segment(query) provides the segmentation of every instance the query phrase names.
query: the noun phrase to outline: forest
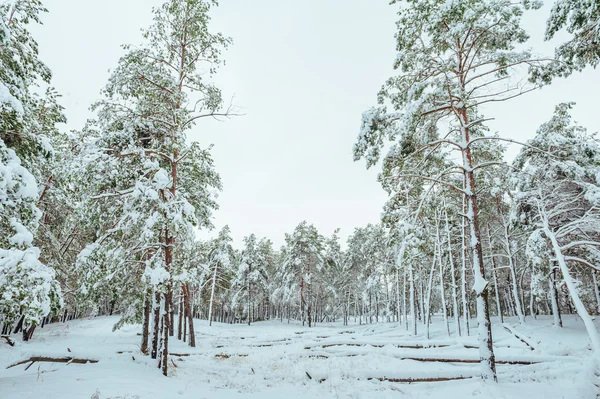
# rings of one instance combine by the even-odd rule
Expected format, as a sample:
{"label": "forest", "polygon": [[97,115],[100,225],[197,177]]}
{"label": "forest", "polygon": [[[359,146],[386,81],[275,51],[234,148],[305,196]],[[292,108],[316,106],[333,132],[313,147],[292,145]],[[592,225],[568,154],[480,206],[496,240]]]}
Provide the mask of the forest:
{"label": "forest", "polygon": [[[66,131],[61,95],[52,85],[52,72],[42,59],[30,27],[41,22],[48,11],[41,0],[1,0],[0,11],[0,346],[32,345],[46,328],[109,316],[114,335],[135,325],[136,353],[161,371],[144,370],[148,377],[180,373],[172,348],[196,348],[204,333],[225,324],[254,326],[267,321],[272,329],[294,327],[301,332],[337,324],[340,328],[379,326],[426,343],[432,339],[469,340],[477,350],[478,378],[485,383],[498,382],[498,359],[494,328],[503,328],[533,350],[537,344],[518,331],[548,318],[548,335],[560,334],[565,320],[583,325],[586,362],[593,362],[589,382],[600,388],[600,339],[597,320],[600,310],[600,141],[592,126],[580,126],[571,115],[576,103],[557,101],[553,115],[521,141],[491,130],[487,122],[512,116],[494,112],[494,103],[506,103],[600,64],[600,0],[553,0],[544,38],[567,38],[548,56],[527,48],[529,35],[521,23],[524,13],[541,13],[542,2],[534,0],[392,0],[389,12],[397,14],[395,59],[389,77],[376,95],[375,105],[357,117],[353,159],[379,171],[378,181],[388,197],[379,223],[357,227],[344,243],[338,231],[322,232],[299,214],[297,227],[285,235],[285,245],[277,249],[270,238],[249,234],[237,248],[227,225],[202,241],[197,232],[211,230],[222,183],[209,147],[188,139],[189,132],[210,118],[225,121],[246,116],[213,82],[234,40],[212,29],[210,16],[216,0],[168,0],[153,11],[153,23],[143,29],[143,44],[123,44],[123,55],[113,69],[97,101],[90,106],[95,116],[78,130]],[[510,162],[506,156],[507,145],[518,145],[518,155]],[[29,353],[31,364],[44,354]]]}

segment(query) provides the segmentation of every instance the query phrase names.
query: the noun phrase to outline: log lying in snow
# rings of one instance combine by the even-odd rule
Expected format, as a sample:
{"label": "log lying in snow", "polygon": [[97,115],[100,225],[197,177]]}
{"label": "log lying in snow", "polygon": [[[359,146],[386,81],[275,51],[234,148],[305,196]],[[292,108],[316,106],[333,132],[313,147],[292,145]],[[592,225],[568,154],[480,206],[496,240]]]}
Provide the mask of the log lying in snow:
{"label": "log lying in snow", "polygon": [[69,364],[74,363],[81,364],[94,363],[98,363],[98,360],[90,359],[85,359],[69,357],[51,357],[33,356],[29,358],[13,364],[7,367],[7,369],[23,364],[31,362],[31,363],[38,362],[50,362],[67,363]]}
{"label": "log lying in snow", "polygon": [[[321,348],[325,348],[337,346],[352,346],[356,347],[365,346],[370,346],[378,348],[382,348],[386,345],[382,344],[363,343],[333,343],[329,344],[324,344],[322,345],[308,346],[303,349]],[[392,346],[403,349],[431,349],[448,347],[453,346],[448,344],[434,345],[429,346],[418,344],[410,345],[406,345],[402,344],[398,345],[391,344]],[[463,345],[464,348],[469,349],[478,349],[478,346],[467,345]]]}
{"label": "log lying in snow", "polygon": [[15,341],[14,341],[7,335],[4,335],[0,336],[0,337],[6,340],[6,344],[7,342],[10,346],[14,346],[15,345]]}
{"label": "log lying in snow", "polygon": [[248,357],[248,354],[231,354],[221,353],[219,354],[215,354],[215,358],[223,359],[227,359],[231,357]]}
{"label": "log lying in snow", "polygon": [[[462,380],[474,378],[473,376],[455,376],[453,377],[440,377],[418,378],[404,378],[382,377],[367,377],[366,380],[375,380],[392,382],[401,383],[408,383],[431,382],[440,382],[456,380]],[[321,383],[327,380],[326,378],[322,378],[317,381]]]}
{"label": "log lying in snow", "polygon": [[508,324],[504,323],[503,326],[505,330],[512,334],[518,339],[522,342],[526,344],[531,350],[535,350],[535,349],[531,343],[522,335],[518,333],[511,327]]}
{"label": "log lying in snow", "polygon": [[470,379],[474,376],[458,376],[456,377],[448,377],[426,378],[390,378],[386,377],[378,378],[366,378],[369,380],[376,379],[380,381],[385,381],[403,383],[431,382],[439,382],[455,380],[459,380]]}
{"label": "log lying in snow", "polygon": [[[430,358],[408,357],[402,357],[403,360],[411,360],[423,362],[434,362],[457,363],[480,363],[480,359],[462,359],[440,358]],[[502,360],[496,359],[496,364],[524,365],[528,365],[537,364],[543,362],[543,360],[538,361],[522,360]]]}
{"label": "log lying in snow", "polygon": [[[460,363],[464,363],[475,364],[480,363],[480,359],[466,358],[438,358],[432,357],[428,358],[424,357],[418,357],[391,355],[402,360],[410,360],[424,362]],[[549,358],[545,358],[541,358],[536,360],[518,359],[496,359],[496,364],[505,365],[531,365],[558,360],[560,359]],[[360,354],[351,353],[347,354],[332,354],[333,357],[353,357],[367,354]],[[314,355],[310,355],[309,358],[326,359],[330,357],[329,355],[321,354],[316,354]]]}

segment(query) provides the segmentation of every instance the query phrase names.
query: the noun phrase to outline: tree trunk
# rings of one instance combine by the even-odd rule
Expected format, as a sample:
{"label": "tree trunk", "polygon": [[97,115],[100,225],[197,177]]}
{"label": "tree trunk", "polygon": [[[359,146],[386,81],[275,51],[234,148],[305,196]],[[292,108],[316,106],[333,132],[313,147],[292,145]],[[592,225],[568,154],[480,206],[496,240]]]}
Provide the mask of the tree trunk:
{"label": "tree trunk", "polygon": [[503,212],[500,203],[498,207],[502,220],[503,226],[506,251],[507,256],[509,264],[509,268],[512,282],[512,292],[514,299],[514,304],[515,310],[519,318],[520,325],[525,323],[525,316],[522,307],[518,291],[517,277],[516,272],[516,268],[514,264],[514,259],[512,251],[509,230],[509,226],[507,223],[505,224]]}
{"label": "tree trunk", "polygon": [[562,323],[562,319],[560,313],[560,309],[558,303],[558,295],[555,282],[556,278],[556,269],[553,265],[549,280],[550,293],[550,297],[554,322],[554,327],[563,327]]}
{"label": "tree trunk", "polygon": [[413,335],[416,336],[417,334],[417,318],[415,302],[415,297],[414,276],[413,272],[412,261],[409,265],[409,281],[410,289],[409,287],[411,313],[413,328]]}
{"label": "tree trunk", "polygon": [[154,312],[153,323],[153,335],[152,342],[151,359],[157,359],[158,355],[158,343],[160,331],[160,325],[161,303],[161,296],[158,290],[155,294]]}
{"label": "tree trunk", "polygon": [[428,281],[427,289],[423,307],[426,332],[426,338],[430,340],[430,304],[432,288],[434,271],[435,271],[436,263],[438,252],[438,247],[437,242],[434,246],[434,252],[429,276]]}
{"label": "tree trunk", "polygon": [[[189,283],[186,283],[183,288],[184,288],[184,304],[186,316],[188,322],[189,328],[189,347],[196,347],[195,338],[195,333],[194,328],[193,315],[191,305],[191,292],[190,288]],[[184,336],[185,334],[185,325],[184,327]]]}
{"label": "tree trunk", "polygon": [[596,275],[596,271],[592,270],[592,276],[594,288],[594,291],[597,304],[597,311],[599,315],[600,313],[600,294],[597,279]]}
{"label": "tree trunk", "polygon": [[210,298],[209,307],[209,313],[208,317],[209,321],[209,326],[212,326],[212,316],[213,312],[214,296],[215,292],[217,275],[218,269],[218,261],[216,261],[214,266],[214,270],[212,280],[211,294]]}
{"label": "tree trunk", "polygon": [[[467,260],[466,233],[466,227],[465,218],[463,217],[461,221],[461,257],[462,261],[461,278],[461,294],[463,309],[463,317],[466,333],[468,337],[470,333],[468,311],[468,305],[466,289],[467,280],[466,282]],[[464,214],[466,212],[466,201],[465,196],[463,196],[462,209]],[[464,184],[466,188],[466,180]]]}
{"label": "tree trunk", "polygon": [[[491,256],[492,266],[492,274],[494,281],[495,295],[496,299],[497,313],[501,323],[504,323],[500,298],[498,287],[497,276],[497,268],[495,256]],[[490,225],[489,222],[487,226],[488,240],[489,250],[493,255],[494,250]]]}
{"label": "tree trunk", "polygon": [[182,285],[180,294],[178,310],[178,339],[182,341],[182,333],[184,321],[184,316],[183,295],[183,285]]}
{"label": "tree trunk", "polygon": [[445,224],[447,236],[448,244],[448,254],[451,271],[452,287],[453,307],[454,321],[456,334],[459,336],[461,335],[460,323],[459,318],[459,310],[457,296],[457,289],[455,273],[455,268],[453,258],[450,232],[448,216],[447,210],[445,206],[445,201],[444,199]]}
{"label": "tree trunk", "polygon": [[465,191],[467,206],[466,217],[470,232],[470,246],[473,258],[474,284],[474,290],[476,294],[478,327],[478,337],[480,345],[479,351],[482,369],[482,379],[497,381],[491,324],[489,315],[487,282],[485,278],[485,272],[479,223],[479,213],[477,203],[477,193],[470,145],[469,122],[466,108],[460,109],[462,142],[467,144],[461,149],[463,157],[463,167],[465,171],[466,183]]}
{"label": "tree trunk", "polygon": [[149,337],[150,317],[152,305],[152,291],[149,287],[146,291],[143,313],[142,336],[142,340],[140,350],[144,355],[148,355],[149,351],[148,345],[149,343]]}
{"label": "tree trunk", "polygon": [[448,337],[450,337],[450,332],[447,314],[447,309],[445,297],[445,292],[443,274],[444,263],[443,262],[443,256],[442,241],[440,235],[439,224],[439,220],[441,216],[436,210],[435,214],[436,222],[436,244],[438,248],[439,254],[439,267],[440,289],[440,294],[443,316],[443,320],[445,324],[447,332]]}

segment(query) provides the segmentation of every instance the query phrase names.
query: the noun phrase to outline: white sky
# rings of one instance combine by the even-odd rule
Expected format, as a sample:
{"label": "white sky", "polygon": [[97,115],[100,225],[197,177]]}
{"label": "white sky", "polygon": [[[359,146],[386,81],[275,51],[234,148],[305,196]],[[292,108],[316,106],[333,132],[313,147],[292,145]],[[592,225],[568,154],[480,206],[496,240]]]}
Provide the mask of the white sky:
{"label": "white sky", "polygon": [[[365,170],[364,162],[352,162],[352,147],[360,125],[361,113],[376,102],[376,94],[384,80],[393,74],[395,19],[395,6],[388,5],[388,0],[221,0],[219,8],[213,10],[213,29],[233,38],[235,44],[223,54],[227,64],[220,70],[216,80],[227,99],[235,94],[235,104],[242,107],[247,115],[224,122],[201,121],[189,135],[204,145],[214,143],[213,156],[224,185],[214,223],[218,230],[227,223],[231,228],[236,246],[250,233],[270,237],[277,248],[283,244],[284,233],[291,232],[302,219],[314,223],[322,234],[330,235],[339,226],[343,240],[358,226],[377,222],[386,197],[376,180],[377,169]],[[151,23],[151,7],[160,5],[163,0],[44,0],[50,13],[43,16],[44,25],[32,30],[40,46],[40,57],[54,72],[53,84],[63,96],[61,103],[66,107],[69,129],[80,129],[91,114],[87,108],[99,98],[99,92],[122,53],[121,44],[141,42],[140,30]],[[485,117],[496,117],[489,125],[502,136],[526,140],[534,134],[537,127],[551,116],[555,104],[565,101],[577,101],[574,118],[593,132],[599,127],[597,92],[600,87],[600,71],[590,69],[537,92],[485,109]],[[554,44],[542,43],[544,24],[549,11],[547,7],[527,16],[524,25],[532,35],[531,45],[537,52],[552,54]],[[518,149],[511,148],[508,156],[512,158]]]}

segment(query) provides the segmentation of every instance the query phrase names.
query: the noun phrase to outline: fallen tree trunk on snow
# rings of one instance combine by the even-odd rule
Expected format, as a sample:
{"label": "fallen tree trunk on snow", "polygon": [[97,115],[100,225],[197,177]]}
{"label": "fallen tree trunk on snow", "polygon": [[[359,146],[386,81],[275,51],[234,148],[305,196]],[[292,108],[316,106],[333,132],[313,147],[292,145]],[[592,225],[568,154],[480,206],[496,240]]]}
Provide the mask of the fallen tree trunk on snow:
{"label": "fallen tree trunk on snow", "polygon": [[533,346],[525,337],[518,333],[511,327],[507,324],[503,324],[504,329],[515,336],[518,339],[522,342],[526,344],[531,350],[536,350]]}
{"label": "fallen tree trunk on snow", "polygon": [[72,363],[82,364],[93,363],[98,363],[98,360],[67,357],[51,357],[33,356],[29,358],[21,361],[20,361],[9,366],[7,368],[11,368],[20,365],[31,362],[32,364],[36,362],[49,362],[53,363],[54,362],[71,364]]}
{"label": "fallen tree trunk on snow", "polygon": [[[406,378],[380,377],[367,377],[366,379],[370,381],[375,379],[375,380],[392,382],[401,383],[408,383],[431,382],[440,382],[456,380],[461,380],[474,378],[474,376],[457,376],[453,377],[440,377]],[[327,380],[326,378],[322,378],[317,381],[321,383]]]}
{"label": "fallen tree trunk on snow", "polygon": [[10,346],[14,346],[15,345],[15,341],[14,341],[7,335],[4,335],[0,336],[0,337],[6,340],[6,344],[7,342]]}
{"label": "fallen tree trunk on snow", "polygon": [[475,378],[472,376],[459,376],[455,377],[445,377],[423,378],[390,378],[386,377],[376,378],[366,378],[369,380],[376,379],[380,381],[385,381],[403,383],[431,382],[442,382],[447,381],[468,379]]}
{"label": "fallen tree trunk on snow", "polygon": [[[464,359],[442,358],[431,358],[415,357],[393,356],[402,360],[410,360],[424,362],[431,362],[454,363],[468,363],[475,364],[481,361],[478,359]],[[497,360],[496,363],[502,365],[531,365],[546,362],[546,360],[516,360]],[[309,358],[327,359],[331,356],[324,354],[317,354],[315,355],[310,355]],[[332,357],[353,357],[366,354],[338,354],[340,355],[333,354]]]}
{"label": "fallen tree trunk on snow", "polygon": [[[411,360],[423,362],[434,362],[457,363],[480,363],[480,359],[462,359],[440,358],[430,358],[408,357],[400,357],[404,360]],[[496,360],[496,364],[524,365],[528,365],[537,364],[543,361],[516,360]]]}

